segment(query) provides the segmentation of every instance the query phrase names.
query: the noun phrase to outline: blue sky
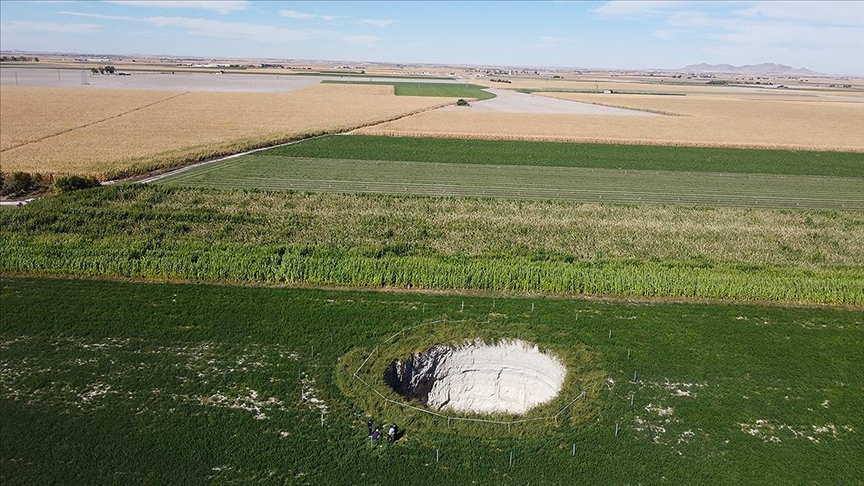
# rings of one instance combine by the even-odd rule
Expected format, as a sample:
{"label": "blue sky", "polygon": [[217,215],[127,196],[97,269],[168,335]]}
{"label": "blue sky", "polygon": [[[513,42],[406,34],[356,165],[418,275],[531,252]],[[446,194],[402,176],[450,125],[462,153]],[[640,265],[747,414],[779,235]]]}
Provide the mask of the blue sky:
{"label": "blue sky", "polygon": [[830,74],[864,75],[864,1],[674,2],[637,1],[425,2],[129,1],[4,1],[0,2],[0,50],[14,50],[114,54],[158,54],[182,56],[305,59],[363,62],[428,63],[632,69],[673,69],[697,63],[744,65],[773,62]]}

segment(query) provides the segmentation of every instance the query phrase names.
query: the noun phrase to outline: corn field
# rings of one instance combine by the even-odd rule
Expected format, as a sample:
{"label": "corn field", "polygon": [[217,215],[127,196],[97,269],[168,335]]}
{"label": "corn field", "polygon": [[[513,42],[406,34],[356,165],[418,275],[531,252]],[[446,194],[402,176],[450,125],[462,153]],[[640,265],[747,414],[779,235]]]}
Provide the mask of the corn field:
{"label": "corn field", "polygon": [[861,305],[864,301],[863,226],[860,212],[802,211],[609,206],[556,202],[348,195],[159,188],[133,185],[85,191],[41,201],[17,210],[0,212],[0,273],[66,275],[228,282],[277,283],[387,288],[498,291],[507,292],[737,300]]}

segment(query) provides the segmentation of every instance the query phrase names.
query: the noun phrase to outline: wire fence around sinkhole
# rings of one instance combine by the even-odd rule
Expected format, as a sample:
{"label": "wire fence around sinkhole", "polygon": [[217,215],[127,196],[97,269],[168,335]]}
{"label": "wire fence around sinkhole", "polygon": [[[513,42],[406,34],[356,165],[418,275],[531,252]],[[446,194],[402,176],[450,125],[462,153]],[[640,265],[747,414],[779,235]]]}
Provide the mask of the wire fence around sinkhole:
{"label": "wire fence around sinkhole", "polygon": [[405,328],[386,339],[373,348],[369,354],[353,374],[354,379],[358,380],[377,395],[384,401],[401,407],[407,408],[440,418],[447,418],[448,424],[452,421],[459,421],[479,423],[485,423],[508,426],[508,433],[512,425],[531,422],[553,420],[557,426],[557,418],[568,409],[577,401],[585,396],[586,392],[584,390],[555,414],[546,416],[507,421],[455,416],[440,413],[388,398],[375,387],[362,378],[358,374],[375,353],[377,353],[381,346],[388,344],[406,332],[422,327],[444,323],[455,323],[464,322],[464,320],[457,320],[442,319]]}

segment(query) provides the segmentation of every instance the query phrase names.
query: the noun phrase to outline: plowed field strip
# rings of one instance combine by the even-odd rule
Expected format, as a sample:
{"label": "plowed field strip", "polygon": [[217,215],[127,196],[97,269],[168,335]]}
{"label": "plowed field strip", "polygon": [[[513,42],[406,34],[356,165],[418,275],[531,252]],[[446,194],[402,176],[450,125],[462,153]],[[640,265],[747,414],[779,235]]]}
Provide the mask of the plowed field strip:
{"label": "plowed field strip", "polygon": [[864,181],[852,178],[809,176],[785,176],[757,174],[698,173],[559,167],[506,166],[420,162],[347,160],[266,156],[242,157],[188,171],[160,181],[170,185],[288,190],[319,192],[405,194],[451,196],[469,196],[526,199],[554,199],[589,202],[610,202],[788,208],[864,210]]}

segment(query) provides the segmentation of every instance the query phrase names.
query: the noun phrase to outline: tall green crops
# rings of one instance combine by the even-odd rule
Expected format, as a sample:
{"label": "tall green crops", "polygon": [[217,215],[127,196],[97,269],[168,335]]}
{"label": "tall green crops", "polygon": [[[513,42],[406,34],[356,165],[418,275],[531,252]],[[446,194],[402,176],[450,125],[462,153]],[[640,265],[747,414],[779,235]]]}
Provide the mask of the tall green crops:
{"label": "tall green crops", "polygon": [[76,193],[33,203],[19,210],[0,212],[0,273],[70,275],[226,282],[279,283],[373,287],[714,299],[863,305],[864,275],[861,246],[864,239],[864,221],[859,213],[613,207],[544,202],[518,203],[498,200],[326,195],[123,186]]}

